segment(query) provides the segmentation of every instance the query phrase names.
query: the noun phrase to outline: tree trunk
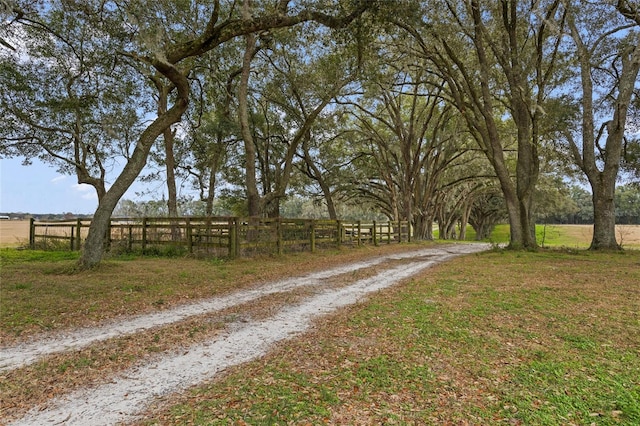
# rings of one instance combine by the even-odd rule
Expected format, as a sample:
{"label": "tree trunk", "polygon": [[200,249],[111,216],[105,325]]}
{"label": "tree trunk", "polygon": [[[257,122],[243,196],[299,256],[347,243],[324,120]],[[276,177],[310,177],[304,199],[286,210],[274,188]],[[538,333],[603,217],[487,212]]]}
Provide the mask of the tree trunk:
{"label": "tree trunk", "polygon": [[[410,184],[406,181],[403,193],[403,216],[402,220],[406,220],[409,224],[413,223],[413,193],[411,190],[410,186],[405,186]],[[411,178],[405,178],[408,180]]]}
{"label": "tree trunk", "polygon": [[205,216],[213,216],[213,204],[215,196],[216,176],[216,171],[211,167],[210,167],[208,183],[208,189],[206,197],[205,212]]}
{"label": "tree trunk", "polygon": [[491,91],[490,76],[493,71],[485,49],[481,11],[477,1],[472,1],[472,12],[476,37],[474,41],[480,69],[480,100],[476,101],[479,110],[474,117],[465,116],[480,134],[484,151],[493,167],[500,183],[507,209],[510,228],[510,240],[509,247],[513,249],[521,249],[525,247],[524,236],[524,231],[522,227],[520,207],[517,189],[512,180],[504,156],[504,152],[495,118],[495,112],[493,104],[493,95]]}
{"label": "tree trunk", "polygon": [[[164,142],[165,154],[165,164],[167,192],[168,197],[167,202],[167,209],[168,217],[175,218],[178,216],[177,202],[177,193],[175,177],[175,166],[174,143],[174,138],[175,134],[169,125],[162,133]],[[174,90],[175,86],[165,84],[161,75],[156,75],[151,78],[158,92],[158,117],[167,112],[169,94]],[[171,229],[172,240],[176,241],[180,239],[180,231],[175,222]]]}
{"label": "tree trunk", "polygon": [[416,239],[421,240],[426,240],[430,241],[434,239],[433,234],[433,225],[434,219],[433,214],[429,213],[430,214],[425,214],[415,215],[415,220],[414,231]]}
{"label": "tree trunk", "polygon": [[307,161],[309,167],[314,169],[314,174],[317,181],[322,191],[325,201],[327,208],[328,213],[331,220],[338,220],[335,204],[333,200],[333,195],[329,186],[318,169],[315,166],[309,157],[305,154],[305,161]]}
{"label": "tree trunk", "polygon": [[526,249],[533,249],[537,248],[537,244],[535,234],[535,226],[532,215],[533,205],[533,194],[538,179],[539,171],[539,162],[536,145],[531,139],[532,135],[529,129],[531,122],[529,114],[524,103],[517,106],[523,110],[515,114],[521,116],[515,121],[518,127],[518,154],[516,176],[516,190],[518,201],[518,218],[522,235],[522,247]]}
{"label": "tree trunk", "polygon": [[257,185],[256,170],[256,150],[249,123],[248,108],[248,87],[251,64],[256,43],[256,38],[254,34],[249,34],[245,36],[246,42],[246,47],[243,59],[243,66],[241,75],[241,79],[238,90],[239,116],[240,127],[245,149],[245,181],[247,196],[247,202],[248,216],[257,218],[260,214],[260,196]]}
{"label": "tree trunk", "polygon": [[[604,249],[618,250],[622,247],[616,242],[615,227],[615,206],[614,202],[615,186],[622,154],[622,145],[629,105],[640,70],[640,46],[636,45],[633,49],[622,53],[622,69],[618,94],[612,119],[607,125],[606,151],[604,165],[604,171],[600,174],[598,183],[594,186],[591,177],[594,208],[594,231],[591,246],[591,250]],[[640,35],[635,39],[640,42]]]}
{"label": "tree trunk", "polygon": [[613,184],[603,182],[592,186],[593,192],[592,198],[594,207],[594,224],[592,241],[590,247],[591,250],[611,249],[616,250],[621,248],[616,239],[615,230],[615,214],[614,195],[615,181]]}
{"label": "tree trunk", "polygon": [[183,75],[172,65],[165,63],[155,63],[156,67],[175,84],[178,90],[178,94],[175,104],[165,113],[159,116],[143,131],[129,160],[121,173],[100,201],[90,225],[87,237],[79,263],[80,269],[88,269],[97,266],[102,259],[105,248],[105,237],[110,225],[111,215],[118,202],[138,176],[146,164],[149,153],[156,139],[168,128],[173,124],[178,122],[188,106],[189,94],[189,83],[187,78]]}
{"label": "tree trunk", "polygon": [[218,135],[216,144],[210,156],[208,165],[209,169],[208,185],[208,189],[206,197],[206,207],[205,212],[207,216],[213,216],[213,205],[215,197],[215,193],[217,178],[217,174],[225,158],[225,151],[223,137]]}
{"label": "tree trunk", "polygon": [[473,204],[473,201],[468,201],[463,204],[462,209],[462,214],[460,220],[460,229],[459,240],[466,240],[466,231],[467,225],[469,221],[469,218]]}
{"label": "tree trunk", "polygon": [[[165,149],[165,162],[166,180],[168,195],[167,205],[169,217],[178,217],[177,202],[177,194],[175,176],[174,133],[169,126],[163,132],[164,145]],[[168,107],[168,97],[172,89],[163,84],[159,79],[156,84],[159,93],[158,104],[158,115],[160,116],[166,112]]]}
{"label": "tree trunk", "polygon": [[577,50],[581,73],[582,103],[582,153],[570,134],[568,138],[572,154],[576,162],[588,178],[591,186],[594,211],[594,231],[590,249],[595,250],[605,249],[616,250],[621,248],[616,240],[615,229],[615,206],[614,201],[615,185],[618,174],[622,152],[622,145],[630,100],[633,94],[640,68],[640,35],[636,35],[632,44],[620,53],[623,68],[619,71],[617,97],[614,104],[612,119],[605,124],[607,132],[601,171],[598,167],[595,148],[599,145],[600,132],[596,137],[595,130],[594,91],[591,71],[593,66],[591,52],[593,48],[584,44],[583,36],[573,19],[569,19],[568,25]]}
{"label": "tree trunk", "polygon": [[319,168],[315,164],[309,152],[308,143],[310,137],[305,137],[303,144],[303,150],[304,154],[303,159],[307,168],[303,170],[306,175],[317,182],[321,189],[327,208],[330,220],[337,220],[337,214],[334,201],[333,200],[333,195],[330,187]]}
{"label": "tree trunk", "polygon": [[[534,140],[533,128],[535,124],[530,109],[533,104],[530,93],[527,89],[528,85],[526,76],[524,71],[520,69],[518,49],[516,45],[517,39],[515,32],[515,24],[507,25],[511,42],[510,59],[504,67],[510,87],[510,101],[513,119],[517,127],[517,141],[516,192],[518,201],[519,221],[522,234],[522,247],[526,249],[533,249],[537,248],[535,233],[535,225],[533,221],[533,196],[539,174],[539,159],[537,145],[538,141]],[[516,22],[515,9],[513,5],[510,10],[513,15],[512,20]],[[540,86],[537,90],[543,90]]]}
{"label": "tree trunk", "polygon": [[[157,119],[143,133],[132,156],[125,167],[112,186],[101,199],[92,219],[79,263],[80,269],[87,269],[97,266],[102,259],[105,248],[105,238],[110,225],[111,215],[118,202],[138,176],[146,164],[147,157],[154,142],[163,131],[162,126],[167,127],[178,121],[180,116],[186,109],[187,101],[181,100],[168,113]],[[175,116],[175,121],[171,118]]]}
{"label": "tree trunk", "polygon": [[[175,169],[174,142],[175,133],[169,126],[163,133],[165,148],[165,163],[168,197],[167,202],[168,216],[171,218],[178,218],[177,188],[176,190]],[[176,221],[172,221],[171,232],[172,241],[178,241],[181,239],[180,230]]]}
{"label": "tree trunk", "polygon": [[280,203],[281,197],[275,197],[271,198],[266,202],[261,210],[263,215],[269,218],[276,218],[280,217]]}
{"label": "tree trunk", "polygon": [[429,214],[424,220],[426,227],[423,235],[423,239],[428,240],[433,240],[433,217]]}
{"label": "tree trunk", "polygon": [[175,167],[174,144],[174,133],[169,126],[163,133],[165,145],[165,162],[168,196],[167,205],[169,217],[178,217],[177,198],[177,193],[175,177]]}
{"label": "tree trunk", "polygon": [[332,194],[328,186],[324,185],[326,187],[322,188],[325,201],[327,205],[327,209],[329,217],[332,220],[337,220],[338,218],[336,209],[335,204],[333,200]]}

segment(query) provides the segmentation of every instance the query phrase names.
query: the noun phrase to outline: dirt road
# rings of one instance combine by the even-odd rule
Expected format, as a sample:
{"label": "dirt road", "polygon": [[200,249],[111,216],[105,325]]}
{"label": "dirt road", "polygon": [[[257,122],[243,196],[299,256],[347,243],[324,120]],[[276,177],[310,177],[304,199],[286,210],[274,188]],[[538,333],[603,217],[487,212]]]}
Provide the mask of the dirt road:
{"label": "dirt road", "polygon": [[[109,425],[132,422],[151,404],[157,399],[213,378],[224,369],[262,356],[276,343],[293,337],[312,327],[314,320],[345,306],[359,302],[369,294],[395,285],[432,266],[457,256],[479,252],[490,248],[484,244],[459,244],[442,246],[386,256],[341,266],[328,270],[265,284],[255,288],[157,313],[109,323],[99,327],[73,331],[26,344],[0,349],[0,371],[14,370],[56,353],[85,347],[111,338],[135,334],[147,329],[167,326],[194,316],[213,313],[234,306],[241,306],[270,295],[289,293],[301,288],[312,289],[310,295],[284,307],[268,317],[232,324],[215,338],[142,360],[132,368],[104,379],[101,383],[89,388],[83,388],[50,400],[43,406],[35,406],[11,425],[24,425],[63,424],[68,425]],[[355,271],[376,266],[375,274],[353,280]]]}

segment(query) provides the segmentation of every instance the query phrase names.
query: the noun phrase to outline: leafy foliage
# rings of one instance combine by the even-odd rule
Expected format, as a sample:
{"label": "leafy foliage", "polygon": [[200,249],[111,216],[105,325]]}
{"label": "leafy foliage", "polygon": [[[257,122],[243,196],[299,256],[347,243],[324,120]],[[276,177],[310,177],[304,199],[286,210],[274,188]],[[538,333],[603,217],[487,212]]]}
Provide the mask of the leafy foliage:
{"label": "leafy foliage", "polygon": [[[592,186],[606,167],[606,184],[593,189],[594,200],[611,200],[620,164],[623,180],[637,174],[637,134],[638,96],[633,77],[638,31],[635,2],[592,3],[581,0],[526,2],[392,0],[270,1],[260,2],[217,0],[135,2],[126,4],[110,1],[70,2],[59,0],[41,3],[24,0],[2,4],[0,74],[3,84],[0,109],[6,124],[0,130],[0,156],[42,159],[96,189],[100,202],[94,218],[102,227],[133,180],[166,184],[167,197],[153,184],[145,195],[167,204],[167,211],[176,214],[178,204],[191,204],[187,210],[277,216],[288,198],[311,198],[334,219],[345,205],[412,222],[417,237],[430,239],[437,221],[441,237],[451,238],[458,223],[463,230],[474,210],[476,224],[483,209],[511,222],[513,246],[535,246],[532,223],[555,214],[568,216],[574,209],[560,180],[588,175]],[[90,232],[91,255],[83,257],[88,266],[99,259],[104,228]],[[593,217],[598,224],[600,211],[610,211],[614,204],[601,202]],[[492,208],[504,205],[506,216]],[[501,204],[494,189],[501,189]]]}

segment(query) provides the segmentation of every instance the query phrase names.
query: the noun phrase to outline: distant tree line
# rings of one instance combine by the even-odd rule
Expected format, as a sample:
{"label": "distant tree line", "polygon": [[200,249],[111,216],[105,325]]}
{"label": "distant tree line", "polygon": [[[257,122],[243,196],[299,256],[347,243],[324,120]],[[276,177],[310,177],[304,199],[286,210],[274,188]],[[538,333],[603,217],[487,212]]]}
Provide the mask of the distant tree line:
{"label": "distant tree line", "polygon": [[[557,202],[546,211],[538,214],[540,223],[568,224],[593,224],[594,216],[592,199],[592,195],[582,187],[578,186],[570,186],[567,191],[561,191],[558,195]],[[640,225],[640,185],[636,184],[628,184],[617,187],[615,195],[616,217],[616,224],[627,224]]]}
{"label": "distant tree line", "polygon": [[0,213],[0,216],[7,216],[14,220],[26,220],[32,218],[36,220],[64,220],[81,219],[90,220],[93,216],[89,214],[77,214],[69,212],[65,213],[44,213],[34,214],[22,212],[7,212],[5,213]]}

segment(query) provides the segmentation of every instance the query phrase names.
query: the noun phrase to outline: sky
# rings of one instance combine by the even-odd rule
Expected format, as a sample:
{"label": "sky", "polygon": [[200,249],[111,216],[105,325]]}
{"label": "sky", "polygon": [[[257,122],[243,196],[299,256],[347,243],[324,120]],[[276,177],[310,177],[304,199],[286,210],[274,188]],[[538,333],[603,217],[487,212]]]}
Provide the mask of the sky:
{"label": "sky", "polygon": [[76,214],[92,213],[97,208],[97,197],[93,188],[88,185],[79,185],[73,176],[62,175],[54,169],[35,159],[32,166],[23,166],[20,159],[0,159],[0,212],[19,212],[37,214],[70,212]]}
{"label": "sky", "polygon": [[[39,214],[54,213],[93,214],[98,204],[95,190],[91,186],[84,184],[78,184],[75,176],[65,175],[58,173],[55,168],[36,160],[29,166],[23,166],[21,157],[12,159],[0,159],[0,213],[16,212]],[[136,192],[144,189],[144,185],[140,183],[135,183],[123,198],[132,199],[137,199]],[[161,191],[156,198],[162,198]]]}

